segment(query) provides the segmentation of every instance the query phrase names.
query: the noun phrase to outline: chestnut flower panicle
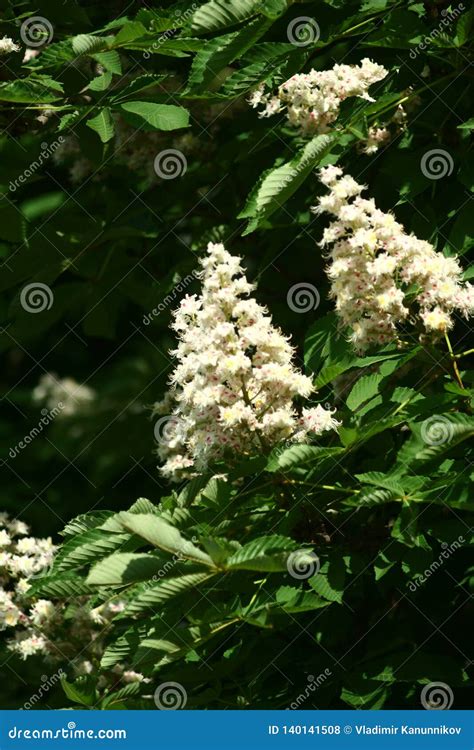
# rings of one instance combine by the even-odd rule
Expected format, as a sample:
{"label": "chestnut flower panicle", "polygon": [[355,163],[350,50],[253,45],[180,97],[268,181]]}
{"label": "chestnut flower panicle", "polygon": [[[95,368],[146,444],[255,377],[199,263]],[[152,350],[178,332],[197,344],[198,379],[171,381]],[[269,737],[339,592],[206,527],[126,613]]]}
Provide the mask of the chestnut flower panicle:
{"label": "chestnut flower panicle", "polygon": [[266,93],[264,84],[254,91],[248,101],[253,108],[261,106],[265,107],[259,113],[259,117],[268,117],[285,110],[290,124],[298,128],[305,135],[328,132],[329,126],[338,118],[341,102],[350,97],[358,97],[370,101],[375,101],[367,92],[372,84],[385,78],[388,72],[384,67],[367,58],[363,58],[360,65],[336,65],[330,70],[322,71],[312,70],[308,73],[297,74],[279,86],[277,94]]}
{"label": "chestnut flower panicle", "polygon": [[294,351],[288,340],[272,323],[268,311],[249,296],[255,287],[246,280],[239,258],[228,253],[222,244],[209,243],[206,256],[201,260],[202,292],[200,296],[185,296],[175,314],[173,326],[180,340],[174,353],[178,362],[171,378],[171,388],[163,401],[155,407],[155,414],[170,414],[158,447],[158,454],[164,465],[161,470],[164,476],[176,480],[206,469],[210,462],[222,458],[226,453],[243,456],[269,450],[281,440],[302,441],[310,434],[319,434],[339,426],[330,411],[318,406],[297,412],[293,402],[295,397],[308,398],[314,391],[312,380],[297,370],[293,363]]}
{"label": "chestnut flower panicle", "polygon": [[436,251],[430,243],[405,232],[403,226],[396,221],[393,215],[377,209],[373,199],[367,200],[360,195],[364,187],[336,166],[329,166],[320,170],[320,180],[331,191],[319,199],[318,206],[313,209],[316,213],[328,212],[336,217],[324,231],[321,247],[331,246],[329,253],[330,264],[327,270],[331,283],[331,295],[336,301],[336,310],[344,326],[352,329],[351,340],[357,350],[363,351],[374,345],[385,344],[392,341],[401,342],[399,326],[407,322],[422,325],[421,338],[428,336],[436,338],[446,333],[453,325],[453,316],[456,311],[467,318],[474,312],[474,288],[470,283],[462,284],[462,270],[456,257],[447,257]]}

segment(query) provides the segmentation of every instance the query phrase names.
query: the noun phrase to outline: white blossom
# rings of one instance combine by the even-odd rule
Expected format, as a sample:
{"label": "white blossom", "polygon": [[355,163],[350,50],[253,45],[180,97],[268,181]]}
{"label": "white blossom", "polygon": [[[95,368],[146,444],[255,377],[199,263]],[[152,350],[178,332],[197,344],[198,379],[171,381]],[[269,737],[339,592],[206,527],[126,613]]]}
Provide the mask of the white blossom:
{"label": "white blossom", "polygon": [[259,117],[268,117],[280,111],[285,111],[290,124],[298,128],[304,134],[324,133],[338,117],[341,103],[349,97],[357,97],[370,101],[374,101],[368,93],[369,86],[383,79],[389,73],[384,67],[364,57],[360,65],[335,65],[331,70],[319,71],[312,69],[309,73],[297,74],[279,86],[277,95],[265,93],[263,84],[253,92],[248,102],[254,108],[263,105],[264,109],[259,112]]}
{"label": "white blossom", "polygon": [[210,462],[228,456],[243,456],[267,451],[281,440],[303,440],[309,433],[318,434],[338,426],[327,411],[327,419],[320,418],[322,407],[317,407],[317,417],[309,409],[300,416],[293,403],[295,397],[306,398],[314,392],[312,380],[298,371],[293,364],[294,351],[288,340],[272,323],[268,312],[249,295],[255,289],[244,276],[240,259],[229,254],[222,244],[210,243],[201,264],[202,294],[184,297],[175,315],[173,326],[180,340],[175,353],[177,364],[171,378],[171,388],[164,401],[157,406],[157,413],[163,414],[164,409],[170,408],[169,417],[159,441],[158,454],[164,463],[162,474],[175,480],[206,469]]}
{"label": "white blossom", "polygon": [[14,42],[11,38],[5,36],[0,39],[0,55],[4,55],[20,51],[20,46]]}
{"label": "white blossom", "polygon": [[474,310],[474,288],[470,283],[462,284],[462,270],[456,257],[447,257],[436,251],[430,243],[407,233],[391,214],[378,210],[373,200],[363,199],[360,194],[364,188],[351,177],[344,175],[339,167],[330,166],[320,170],[321,182],[330,189],[329,194],[320,197],[316,213],[326,211],[337,217],[324,232],[320,246],[330,245],[328,275],[331,281],[331,295],[336,301],[336,310],[344,325],[352,329],[351,339],[357,350],[364,350],[374,344],[383,344],[393,341],[400,343],[400,327],[414,323],[421,331],[420,336],[440,336],[453,326],[453,314],[457,312],[468,318]]}

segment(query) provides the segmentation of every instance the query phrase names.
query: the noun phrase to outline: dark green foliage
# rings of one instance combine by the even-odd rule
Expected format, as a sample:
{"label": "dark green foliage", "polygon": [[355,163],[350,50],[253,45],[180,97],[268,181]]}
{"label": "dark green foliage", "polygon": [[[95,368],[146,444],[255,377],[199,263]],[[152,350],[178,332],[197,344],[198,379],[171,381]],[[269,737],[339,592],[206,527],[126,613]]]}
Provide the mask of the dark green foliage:
{"label": "dark green foliage", "polygon": [[[473,416],[473,378],[470,327],[459,318],[451,337],[460,376],[443,341],[437,348],[414,341],[403,350],[390,347],[358,357],[339,333],[318,246],[326,222],[309,211],[321,191],[315,171],[319,164],[337,163],[368,187],[379,208],[393,211],[406,230],[432,242],[439,251],[461,255],[467,280],[474,233],[472,214],[472,9],[454,16],[448,2],[402,3],[392,0],[362,0],[289,3],[279,0],[190,3],[68,3],[46,0],[39,11],[53,26],[53,38],[37,57],[22,65],[22,52],[0,57],[0,240],[4,410],[0,438],[3,473],[1,509],[30,523],[35,536],[57,536],[66,524],[63,545],[52,571],[34,581],[34,591],[45,598],[108,597],[119,591],[128,604],[114,623],[102,669],[124,660],[153,681],[103,695],[97,685],[98,673],[51,692],[43,704],[109,708],[153,708],[153,688],[166,681],[180,682],[188,694],[187,708],[289,708],[419,708],[422,685],[441,680],[452,688],[456,709],[472,704],[472,638],[465,622],[472,616]],[[207,476],[172,490],[157,472],[151,404],[162,398],[172,366],[170,316],[184,294],[196,292],[197,258],[209,240],[223,240],[230,251],[243,256],[258,297],[296,346],[299,365],[316,379],[319,401],[336,407],[342,430],[314,445],[282,446],[237,468],[227,482]],[[366,55],[389,68],[391,76],[373,88],[375,103],[352,98],[344,103],[336,131],[307,140],[290,128],[282,115],[263,121],[245,100],[261,81],[275,86],[297,72],[359,62]],[[41,405],[32,401],[32,391],[45,371],[87,383],[98,394],[88,409],[57,417],[23,448],[17,448],[41,419]],[[34,684],[45,668],[1,653],[13,679],[0,688],[1,707],[20,707],[32,691],[22,683]],[[390,117],[402,100],[408,106],[407,128],[373,156],[363,155],[357,145],[369,126]],[[39,14],[36,5],[10,0],[0,23],[0,33],[18,41],[22,19]],[[289,288],[302,281],[316,286],[322,301],[316,310],[294,313],[286,303]],[[288,23],[304,15],[316,19],[321,35],[305,47],[288,43]],[[431,149],[443,149],[453,163],[449,174],[435,181],[422,174],[421,159]],[[28,312],[21,303],[22,289],[38,282],[51,289],[53,304],[39,313]],[[170,148],[181,153],[180,177],[165,179],[154,172],[154,158]],[[75,137],[78,151],[61,162],[52,155],[60,137]],[[71,180],[70,170],[79,157],[88,161],[80,180]],[[299,578],[291,573],[292,562],[314,574]],[[315,691],[307,687],[320,674],[327,675]]]}

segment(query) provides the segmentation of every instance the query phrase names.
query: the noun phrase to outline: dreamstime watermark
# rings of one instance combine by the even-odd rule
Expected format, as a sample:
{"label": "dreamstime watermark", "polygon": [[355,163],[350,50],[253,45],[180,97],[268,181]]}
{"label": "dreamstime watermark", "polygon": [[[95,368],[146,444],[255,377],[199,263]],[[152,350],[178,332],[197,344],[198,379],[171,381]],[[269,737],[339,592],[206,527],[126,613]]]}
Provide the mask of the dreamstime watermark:
{"label": "dreamstime watermark", "polygon": [[43,728],[39,729],[28,729],[20,728],[15,725],[8,731],[8,737],[13,740],[29,740],[33,739],[44,740],[69,739],[81,740],[88,739],[94,739],[127,740],[127,730],[123,729],[115,729],[111,728],[94,730],[94,729],[79,729],[74,721],[69,721],[67,727],[63,727],[56,729]]}
{"label": "dreamstime watermark", "polygon": [[451,442],[453,435],[453,424],[447,417],[441,416],[432,416],[423,421],[421,428],[420,435],[424,443],[431,446],[439,446]]}
{"label": "dreamstime watermark", "polygon": [[433,575],[441,568],[446,560],[465,543],[465,540],[463,536],[459,536],[458,538],[449,544],[445,542],[441,543],[442,551],[436,560],[434,560],[422,574],[417,574],[413,580],[406,584],[413,593],[419,588]]}
{"label": "dreamstime watermark", "polygon": [[177,710],[182,709],[186,706],[187,700],[187,693],[185,689],[180,683],[171,681],[162,683],[157,687],[154,693],[154,700],[156,707],[160,710]]}
{"label": "dreamstime watermark", "polygon": [[421,693],[421,703],[424,708],[428,710],[449,710],[454,702],[454,695],[450,686],[442,682],[433,682],[424,686]]}
{"label": "dreamstime watermark", "polygon": [[293,312],[304,313],[317,309],[320,303],[320,296],[316,287],[308,282],[301,282],[294,285],[288,290],[287,297],[287,303],[289,307]]}
{"label": "dreamstime watermark", "polygon": [[54,297],[52,290],[47,284],[40,282],[31,282],[23,287],[20,294],[20,302],[21,306],[26,312],[36,314],[50,309],[53,305]]}
{"label": "dreamstime watermark", "polygon": [[42,433],[45,427],[49,425],[64,408],[63,402],[59,402],[54,408],[49,410],[45,408],[41,410],[42,417],[36,426],[14,447],[9,450],[9,456],[13,459],[37,437]]}
{"label": "dreamstime watermark", "polygon": [[457,20],[461,14],[465,11],[465,7],[463,3],[459,3],[459,5],[451,11],[445,9],[441,10],[442,19],[436,28],[428,35],[424,37],[422,42],[419,43],[416,47],[411,49],[410,54],[410,59],[415,59],[419,54],[427,49],[434,40],[443,35],[445,28],[450,26],[453,22]]}
{"label": "dreamstime watermark", "polygon": [[147,314],[143,316],[142,322],[147,327],[152,321],[156,317],[174,303],[178,295],[184,291],[189,285],[193,281],[199,278],[199,275],[197,271],[193,271],[192,273],[187,275],[173,287],[172,291],[166,295],[162,302],[161,302]]}
{"label": "dreamstime watermark", "polygon": [[175,26],[165,31],[157,40],[152,43],[148,49],[143,52],[143,58],[148,60],[154,52],[158,50],[163,44],[174,37],[176,33],[176,29],[180,26],[192,16],[199,6],[198,4],[194,3],[183,12],[174,12],[174,18],[177,22]]}
{"label": "dreamstime watermark", "polygon": [[444,149],[436,148],[426,152],[421,159],[420,164],[421,172],[427,179],[434,180],[438,180],[451,175],[454,168],[454,161],[449,152]]}
{"label": "dreamstime watermark", "polygon": [[287,25],[287,37],[289,42],[295,46],[304,47],[317,42],[320,37],[320,27],[314,18],[307,16],[302,16],[294,19]]}
{"label": "dreamstime watermark", "polygon": [[175,179],[178,177],[184,176],[187,170],[187,160],[184,154],[177,149],[165,149],[158,153],[154,160],[154,170],[157,176],[165,180]]}
{"label": "dreamstime watermark", "polygon": [[26,46],[32,48],[39,48],[51,42],[54,34],[53,26],[49,20],[41,16],[32,16],[25,19],[22,23],[20,29],[20,35],[21,39]]}
{"label": "dreamstime watermark", "polygon": [[295,710],[308,700],[308,699],[327,679],[333,675],[330,669],[327,668],[316,677],[310,673],[307,677],[308,684],[304,691],[298,695],[296,699],[288,706],[286,710]]}
{"label": "dreamstime watermark", "polygon": [[175,433],[180,421],[179,417],[172,415],[165,415],[158,419],[154,426],[154,434],[155,440],[159,443],[168,443]]}
{"label": "dreamstime watermark", "polygon": [[62,145],[65,141],[64,137],[59,136],[57,140],[49,144],[45,142],[41,143],[41,150],[38,158],[27,167],[19,177],[9,183],[9,191],[14,192],[30,178],[34,175],[37,170],[41,168],[58,147]]}
{"label": "dreamstime watermark", "polygon": [[44,675],[41,676],[41,684],[38,689],[28,700],[22,707],[22,710],[32,710],[36,705],[49,691],[53,687],[58,683],[65,674],[64,670],[61,667],[57,672],[50,676]]}
{"label": "dreamstime watermark", "polygon": [[309,550],[301,549],[290,553],[287,559],[287,570],[290,576],[298,580],[305,580],[317,574],[320,569],[320,561],[317,555]]}

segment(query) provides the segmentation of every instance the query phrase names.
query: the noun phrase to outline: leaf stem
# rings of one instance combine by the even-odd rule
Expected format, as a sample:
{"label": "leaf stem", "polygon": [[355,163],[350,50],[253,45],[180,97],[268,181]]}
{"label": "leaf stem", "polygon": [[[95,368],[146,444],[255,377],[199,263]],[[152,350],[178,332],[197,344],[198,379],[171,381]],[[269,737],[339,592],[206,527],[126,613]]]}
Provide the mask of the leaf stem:
{"label": "leaf stem", "polygon": [[464,386],[462,381],[456,359],[456,355],[455,355],[447,332],[445,332],[444,336],[447,346],[453,368],[455,379],[459,386],[464,390]]}

